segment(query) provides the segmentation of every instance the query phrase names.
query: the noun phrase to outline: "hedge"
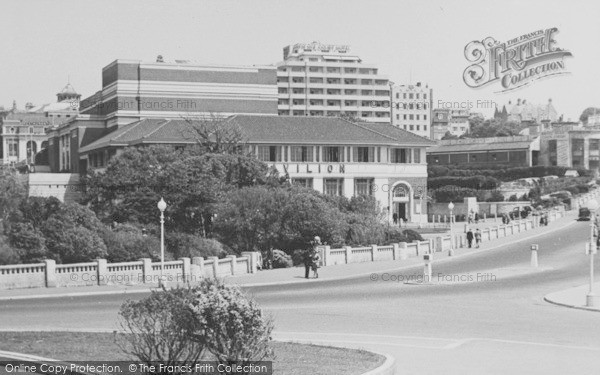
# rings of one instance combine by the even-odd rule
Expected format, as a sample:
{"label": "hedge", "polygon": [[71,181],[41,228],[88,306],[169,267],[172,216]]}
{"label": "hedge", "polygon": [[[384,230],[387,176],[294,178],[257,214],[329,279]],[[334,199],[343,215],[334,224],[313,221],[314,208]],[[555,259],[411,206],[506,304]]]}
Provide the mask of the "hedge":
{"label": "hedge", "polygon": [[[565,172],[574,168],[555,166],[514,167],[508,168],[505,166],[493,165],[479,166],[456,165],[442,166],[432,166],[428,166],[428,175],[430,179],[441,177],[465,177],[486,176],[495,178],[502,181],[511,181],[523,178],[540,177],[551,175],[564,176]],[[576,169],[580,176],[592,176],[592,171],[584,169]]]}
{"label": "hedge", "polygon": [[428,189],[438,189],[442,187],[450,185],[467,188],[476,189],[484,189],[489,190],[496,189],[501,185],[501,181],[493,177],[478,175],[477,176],[467,177],[458,177],[452,176],[432,178],[428,179]]}

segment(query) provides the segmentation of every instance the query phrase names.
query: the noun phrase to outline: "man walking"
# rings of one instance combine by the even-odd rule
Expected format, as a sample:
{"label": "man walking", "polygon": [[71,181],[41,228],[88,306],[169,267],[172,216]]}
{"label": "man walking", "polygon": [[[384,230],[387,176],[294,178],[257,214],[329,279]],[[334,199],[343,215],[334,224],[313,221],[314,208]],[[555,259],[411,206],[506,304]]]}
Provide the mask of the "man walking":
{"label": "man walking", "polygon": [[476,248],[479,248],[481,242],[482,236],[481,232],[479,228],[477,228],[475,234],[474,233],[475,238]]}
{"label": "man walking", "polygon": [[467,241],[468,243],[468,247],[471,248],[472,248],[472,244],[474,236],[474,235],[471,229],[469,228],[466,234]]}

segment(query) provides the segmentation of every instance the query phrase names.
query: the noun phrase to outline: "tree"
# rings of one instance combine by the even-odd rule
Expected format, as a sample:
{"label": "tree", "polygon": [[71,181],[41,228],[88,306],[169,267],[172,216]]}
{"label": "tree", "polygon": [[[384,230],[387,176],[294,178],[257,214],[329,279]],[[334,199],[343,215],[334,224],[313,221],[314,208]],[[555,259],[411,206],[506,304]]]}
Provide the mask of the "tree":
{"label": "tree", "polygon": [[240,187],[264,184],[276,185],[281,183],[276,172],[255,158],[250,156],[227,154],[201,154],[198,149],[178,150],[158,146],[154,147],[127,149],[111,161],[103,174],[93,173],[86,179],[88,188],[84,202],[88,202],[101,219],[106,222],[138,222],[144,224],[155,222],[157,215],[156,203],[163,196],[168,204],[166,212],[166,225],[168,229],[206,236],[210,235],[215,206],[232,190]]}
{"label": "tree", "polygon": [[589,116],[600,112],[600,108],[594,107],[587,107],[582,113],[579,118],[579,120],[585,124],[587,124]]}
{"label": "tree", "polygon": [[11,225],[8,237],[10,245],[14,248],[19,256],[21,262],[28,263],[36,263],[41,262],[45,259],[52,257],[47,248],[45,238],[42,232],[30,223],[17,223]]}
{"label": "tree", "polygon": [[15,210],[19,205],[27,196],[27,187],[25,182],[19,176],[16,172],[6,168],[0,168],[0,223],[7,219],[11,212]]}
{"label": "tree", "polygon": [[215,114],[211,114],[207,117],[199,117],[189,116],[184,118],[187,126],[182,132],[182,136],[186,139],[194,140],[200,147],[203,153],[222,154],[243,154],[243,146],[247,143],[247,139],[241,127],[234,118],[228,118]]}

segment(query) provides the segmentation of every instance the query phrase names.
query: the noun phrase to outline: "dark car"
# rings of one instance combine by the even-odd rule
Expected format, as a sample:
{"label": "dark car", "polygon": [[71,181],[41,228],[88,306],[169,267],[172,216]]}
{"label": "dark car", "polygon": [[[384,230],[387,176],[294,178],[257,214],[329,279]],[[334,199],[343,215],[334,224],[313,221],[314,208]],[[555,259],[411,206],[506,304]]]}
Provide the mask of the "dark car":
{"label": "dark car", "polygon": [[579,210],[579,215],[578,220],[581,221],[587,221],[591,220],[591,212],[588,208],[584,207],[581,207]]}

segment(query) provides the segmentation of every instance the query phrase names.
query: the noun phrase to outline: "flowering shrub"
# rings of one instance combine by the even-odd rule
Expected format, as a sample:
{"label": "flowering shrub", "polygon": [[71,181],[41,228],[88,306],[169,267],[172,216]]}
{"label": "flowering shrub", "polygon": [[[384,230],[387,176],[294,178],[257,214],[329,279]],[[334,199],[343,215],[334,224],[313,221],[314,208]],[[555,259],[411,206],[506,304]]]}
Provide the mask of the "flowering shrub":
{"label": "flowering shrub", "polygon": [[215,280],[206,280],[198,287],[193,289],[194,298],[191,304],[192,313],[190,323],[194,332],[192,337],[200,343],[206,342],[208,351],[215,356],[217,360],[223,363],[244,365],[254,361],[260,361],[272,357],[273,353],[269,345],[273,326],[272,321],[264,316],[255,301],[251,300],[236,287],[227,285]]}
{"label": "flowering shrub", "polygon": [[236,287],[225,285],[218,280],[204,279],[199,285],[187,288],[179,288],[154,292],[148,297],[139,301],[126,301],[120,311],[121,325],[126,334],[120,336],[119,345],[121,349],[143,362],[159,361],[168,365],[177,363],[184,364],[208,358],[204,355],[210,355],[222,363],[243,365],[273,357],[273,353],[269,345],[273,326],[272,321],[264,316],[259,306]]}

